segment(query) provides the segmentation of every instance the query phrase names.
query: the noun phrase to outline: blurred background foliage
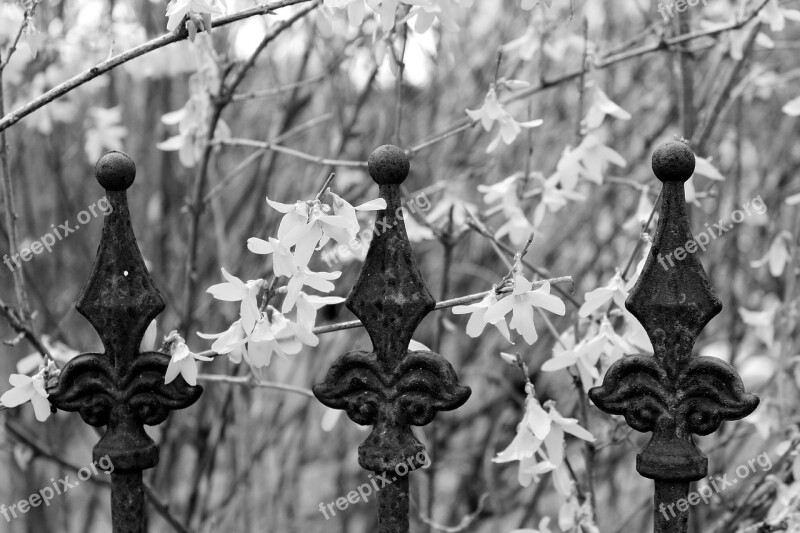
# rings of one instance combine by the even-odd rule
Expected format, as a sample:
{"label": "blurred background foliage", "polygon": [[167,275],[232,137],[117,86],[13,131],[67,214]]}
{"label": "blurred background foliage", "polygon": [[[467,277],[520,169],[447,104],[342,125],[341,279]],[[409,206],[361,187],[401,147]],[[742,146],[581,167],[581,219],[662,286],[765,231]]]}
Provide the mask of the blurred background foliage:
{"label": "blurred background foliage", "polygon": [[[693,177],[692,224],[697,233],[760,195],[767,214],[751,216],[711,243],[701,258],[725,309],[703,332],[697,350],[732,361],[763,403],[749,421],[731,424],[698,443],[710,456],[711,473],[721,474],[767,450],[777,462],[776,447],[797,433],[797,206],[785,200],[800,192],[797,106],[785,105],[799,94],[798,25],[789,14],[781,28],[773,12],[744,26],[666,46],[667,39],[739,20],[764,3],[715,0],[690,8],[684,20],[662,20],[656,0],[558,0],[523,11],[518,0],[475,0],[456,9],[457,30],[407,31],[404,74],[399,84],[388,59],[376,62],[378,19],[369,14],[359,27],[349,26],[343,10],[315,11],[275,38],[259,56],[235,93],[253,96],[219,104],[213,97],[187,106],[193,95],[216,91],[248,59],[263,36],[304,6],[289,7],[213,30],[209,39],[178,42],[129,62],[46,105],[7,130],[11,176],[15,183],[20,245],[26,246],[102,197],[92,166],[105,149],[122,149],[136,160],[138,176],[128,195],[139,247],[168,308],[157,320],[160,336],[177,327],[195,352],[209,347],[195,332],[223,331],[236,318],[237,306],[214,301],[204,290],[220,280],[220,266],[245,280],[265,275],[264,257],[246,252],[247,237],[275,235],[280,215],[266,205],[265,196],[287,203],[312,197],[332,171],[334,191],[354,205],[378,195],[361,162],[379,145],[390,142],[413,150],[408,195],[424,190],[432,205],[413,225],[414,248],[425,280],[437,300],[486,291],[509,271],[488,239],[468,223],[465,206],[494,231],[506,221],[503,211],[484,204],[477,186],[495,184],[514,174],[530,177],[532,192],[554,174],[566,148],[584,140],[591,83],[632,116],[629,121],[608,117],[591,133],[623,157],[628,166],[602,164],[603,183],[581,182],[576,190],[586,198],[547,212],[525,259],[550,276],[573,276],[574,290],[565,316],[552,320],[556,331],[585,331],[589,319],[577,317],[584,296],[642,257],[636,244],[660,188],[649,167],[649,154],[660,142],[684,137],[721,175]],[[499,532],[536,527],[544,515],[555,519],[563,503],[548,475],[528,488],[518,486],[516,466],[493,464],[490,459],[510,442],[523,412],[524,384],[518,370],[500,360],[499,351],[518,353],[528,363],[539,401],[556,400],[561,414],[578,418],[598,438],[593,448],[568,440],[568,457],[601,532],[650,531],[652,482],[637,475],[634,457],[647,438],[588,405],[588,421],[580,413],[585,396],[568,372],[540,372],[556,341],[543,324],[533,347],[519,341],[513,348],[493,329],[475,340],[463,333],[467,319],[438,311],[423,322],[414,339],[444,354],[474,393],[466,405],[416,432],[428,448],[433,465],[412,475],[412,531],[435,531],[429,523],[457,527],[449,531]],[[375,502],[356,505],[326,521],[317,508],[368,480],[357,464],[357,447],[367,434],[343,416],[337,421],[315,400],[299,393],[207,382],[202,400],[150,432],[161,445],[161,464],[145,477],[185,531],[364,532],[377,530]],[[165,3],[146,0],[48,0],[37,5],[32,35],[26,35],[3,74],[5,111],[13,110],[74,75],[166,31]],[[100,349],[99,338],[72,306],[90,272],[102,224],[99,217],[23,266],[36,332],[80,352]],[[74,415],[59,414],[43,426],[25,409],[3,412],[0,459],[7,481],[0,486],[0,502],[15,503],[69,470],[55,459],[85,467],[97,435]],[[790,460],[691,509],[695,531],[712,531],[737,511],[736,521],[719,530],[732,531],[776,514],[776,500],[800,496]],[[92,483],[10,524],[0,520],[0,532],[96,532],[109,530],[108,488]],[[309,389],[341,353],[371,346],[363,329],[324,334],[318,347],[272,362],[265,379]],[[492,83],[503,78],[529,82],[528,95],[505,106],[518,121],[544,119],[541,127],[523,130],[512,144],[485,151],[494,135],[469,124],[465,109],[479,109]],[[0,6],[0,43],[4,49],[17,33],[25,6],[5,0]],[[187,266],[196,201],[194,183],[205,172],[194,275],[187,284]],[[2,382],[33,349],[24,341],[0,347]],[[270,142],[313,156],[355,163],[338,165],[281,151],[225,144],[230,138]],[[346,296],[362,264],[353,258],[342,264],[335,295]],[[205,170],[200,170],[209,115],[219,109],[221,117]],[[222,359],[203,365],[202,372],[245,376],[246,369]],[[322,309],[319,324],[353,319],[342,304]],[[171,142],[190,144],[182,154],[156,147],[188,129],[201,135]],[[0,295],[13,306],[15,293],[11,272],[1,267]],[[521,202],[530,220],[542,197],[534,191]],[[152,531],[172,531],[161,513],[152,513]],[[228,0],[228,14],[254,5],[244,0]],[[750,265],[767,254],[782,268]],[[386,38],[397,45],[404,32],[401,23]],[[9,250],[7,227],[0,230],[2,251]],[[14,330],[1,323],[2,338],[14,339]],[[501,98],[522,94],[497,85]],[[329,270],[317,257],[312,270]]]}

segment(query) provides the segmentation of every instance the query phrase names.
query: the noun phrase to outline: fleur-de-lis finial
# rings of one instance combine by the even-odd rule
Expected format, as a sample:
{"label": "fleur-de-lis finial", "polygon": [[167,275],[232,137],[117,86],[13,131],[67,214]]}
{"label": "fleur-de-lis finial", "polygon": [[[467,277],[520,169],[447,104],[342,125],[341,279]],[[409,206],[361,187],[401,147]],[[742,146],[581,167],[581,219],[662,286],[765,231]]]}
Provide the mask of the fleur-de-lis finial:
{"label": "fleur-de-lis finial", "polygon": [[105,189],[110,208],[105,217],[101,241],[91,275],[76,304],[78,311],[88,319],[101,338],[106,353],[79,355],[65,365],[55,386],[48,389],[49,399],[54,408],[79,412],[86,423],[97,427],[106,426],[105,434],[94,448],[94,461],[99,462],[107,456],[113,465],[112,482],[112,520],[114,533],[143,533],[146,528],[142,478],[142,470],[154,467],[158,462],[158,447],[146,433],[143,426],[161,424],[171,411],[187,407],[196,401],[202,393],[202,387],[188,385],[181,378],[165,386],[164,377],[171,357],[159,352],[139,353],[140,343],[149,324],[163,309],[165,304],[147,272],[132,229],[126,191],[134,182],[136,166],[128,156],[120,152],[108,152],[96,164],[96,178]]}
{"label": "fleur-de-lis finial", "polygon": [[751,413],[758,405],[758,398],[745,392],[741,379],[731,365],[717,358],[692,355],[692,349],[701,330],[722,308],[697,257],[692,253],[675,253],[679,250],[691,250],[692,239],[683,187],[694,171],[696,157],[684,142],[670,142],[658,148],[652,156],[653,173],[663,182],[660,218],[646,264],[626,302],[626,307],[644,327],[654,347],[654,356],[643,354],[626,355],[609,368],[602,385],[589,390],[590,399],[604,412],[624,416],[629,426],[638,431],[654,433],[651,440],[637,456],[637,469],[641,475],[656,480],[656,532],[686,532],[688,513],[681,511],[676,517],[674,504],[669,517],[662,507],[686,496],[690,482],[704,477],[708,470],[708,458],[695,447],[692,434],[707,435],[717,430],[723,421],[740,419]]}
{"label": "fleur-de-lis finial", "polygon": [[438,411],[453,410],[464,404],[471,393],[470,388],[459,385],[454,369],[441,355],[427,351],[409,351],[408,346],[416,327],[435,306],[435,301],[427,289],[415,261],[402,216],[400,186],[409,173],[409,162],[405,153],[396,146],[386,145],[375,150],[369,158],[369,171],[388,207],[377,214],[374,235],[360,275],[345,304],[363,323],[373,344],[373,352],[355,351],[343,355],[334,362],[323,383],[314,386],[313,392],[322,403],[332,408],[345,410],[352,420],[361,425],[373,425],[373,431],[359,449],[359,465],[389,480],[391,484],[379,492],[379,533],[403,533],[408,531],[408,478],[397,473],[398,466],[409,461],[421,466],[420,454],[424,452],[424,447],[411,432],[410,425],[425,425],[432,421]]}

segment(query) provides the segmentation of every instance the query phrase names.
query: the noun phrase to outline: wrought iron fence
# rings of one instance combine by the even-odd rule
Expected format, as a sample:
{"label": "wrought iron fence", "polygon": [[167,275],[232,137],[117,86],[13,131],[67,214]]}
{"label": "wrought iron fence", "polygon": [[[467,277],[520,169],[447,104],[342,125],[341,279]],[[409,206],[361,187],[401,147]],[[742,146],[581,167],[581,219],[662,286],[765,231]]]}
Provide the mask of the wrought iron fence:
{"label": "wrought iron fence", "polygon": [[[635,430],[654,434],[637,458],[637,471],[655,481],[655,507],[686,497],[690,483],[707,475],[707,458],[693,445],[692,434],[706,435],[715,431],[723,421],[742,418],[754,410],[759,400],[746,392],[734,368],[718,359],[692,356],[692,348],[701,330],[722,308],[697,257],[690,255],[667,271],[657,267],[658,255],[678,248],[691,239],[683,185],[694,170],[694,155],[684,143],[668,143],[654,152],[652,169],[663,183],[661,214],[650,256],[626,306],[645,327],[656,353],[627,355],[608,370],[603,385],[590,390],[590,398],[604,412],[623,416]],[[409,428],[430,423],[438,411],[457,409],[468,400],[471,390],[459,384],[455,370],[443,356],[429,351],[408,351],[414,330],[435,305],[415,262],[400,210],[400,186],[409,173],[409,161],[400,147],[382,146],[369,158],[369,171],[387,205],[377,216],[385,230],[374,237],[359,277],[347,300],[347,306],[360,320],[372,340],[373,351],[352,351],[337,359],[322,382],[313,388],[314,395],[326,406],[344,410],[355,423],[372,426],[372,432],[359,449],[359,465],[390,482],[378,492],[379,533],[409,532],[409,477],[397,473],[398,466],[420,456],[424,449]],[[54,409],[79,412],[85,423],[107,429],[93,451],[96,460],[108,455],[114,465],[111,496],[114,533],[141,533],[147,531],[141,472],[158,464],[158,447],[146,434],[142,426],[163,423],[170,411],[187,407],[197,400],[203,390],[180,379],[163,384],[169,356],[158,352],[139,353],[138,348],[148,324],[165,306],[145,267],[132,230],[126,192],[135,178],[135,164],[125,154],[110,152],[97,163],[96,175],[114,209],[106,218],[94,268],[76,306],[99,333],[106,352],[80,355],[64,366],[58,384],[48,390]],[[655,532],[687,532],[688,510],[670,520],[655,512]]]}

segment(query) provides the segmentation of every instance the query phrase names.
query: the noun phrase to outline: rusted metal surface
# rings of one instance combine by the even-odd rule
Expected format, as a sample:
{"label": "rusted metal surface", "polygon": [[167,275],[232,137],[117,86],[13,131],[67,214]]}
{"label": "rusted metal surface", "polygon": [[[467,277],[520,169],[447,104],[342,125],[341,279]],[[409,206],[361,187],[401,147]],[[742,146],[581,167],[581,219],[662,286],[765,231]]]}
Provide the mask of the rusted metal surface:
{"label": "rusted metal surface", "polygon": [[107,197],[113,211],[105,217],[101,241],[92,273],[76,304],[77,310],[88,319],[101,338],[105,350],[103,354],[92,353],[79,355],[64,366],[57,386],[48,389],[50,403],[57,409],[79,412],[85,423],[98,427],[106,426],[105,433],[92,451],[96,462],[107,455],[113,465],[111,498],[113,533],[145,533],[147,528],[142,478],[142,470],[156,466],[159,458],[158,447],[144,431],[144,425],[157,425],[165,420],[170,411],[187,407],[200,397],[203,388],[189,385],[180,377],[168,385],[163,383],[170,357],[160,352],[139,353],[139,347],[147,326],[164,309],[165,303],[149,276],[137,245],[131,224],[126,190],[135,180],[135,164],[126,154],[110,151],[97,162],[96,179],[106,190]]}
{"label": "rusted metal surface", "polygon": [[410,469],[421,466],[424,448],[409,429],[411,425],[422,426],[432,421],[437,412],[455,409],[464,404],[472,392],[469,388],[459,385],[455,370],[443,356],[429,351],[409,351],[408,346],[416,327],[435,306],[435,301],[427,289],[417,267],[402,217],[399,185],[408,177],[409,159],[399,147],[387,145],[375,150],[369,160],[369,172],[387,203],[386,209],[378,213],[374,236],[358,280],[347,298],[346,306],[363,322],[373,344],[373,352],[353,351],[338,358],[329,371],[324,382],[313,387],[313,392],[322,403],[332,408],[343,409],[355,423],[374,426],[371,434],[359,448],[359,465],[390,482],[378,492],[379,533],[406,533],[409,529],[408,514],[409,508],[408,477],[398,474],[399,465],[413,463]]}
{"label": "rusted metal surface", "polygon": [[759,401],[756,396],[746,393],[740,377],[731,365],[713,357],[693,356],[692,349],[701,330],[722,308],[696,255],[688,252],[682,260],[665,261],[665,257],[692,241],[683,184],[693,173],[696,159],[690,148],[682,142],[671,142],[659,147],[653,155],[653,171],[663,183],[660,217],[653,244],[643,271],[626,301],[626,307],[644,327],[654,347],[654,356],[643,354],[626,355],[610,367],[602,385],[589,390],[590,399],[602,410],[610,414],[623,415],[629,426],[640,432],[653,432],[651,439],[637,457],[637,470],[641,475],[655,480],[655,533],[686,533],[688,526],[688,505],[682,511],[675,503],[687,496],[690,482],[704,478],[708,471],[708,458],[695,446],[692,435],[707,435],[717,430],[723,421],[740,419],[753,412]]}

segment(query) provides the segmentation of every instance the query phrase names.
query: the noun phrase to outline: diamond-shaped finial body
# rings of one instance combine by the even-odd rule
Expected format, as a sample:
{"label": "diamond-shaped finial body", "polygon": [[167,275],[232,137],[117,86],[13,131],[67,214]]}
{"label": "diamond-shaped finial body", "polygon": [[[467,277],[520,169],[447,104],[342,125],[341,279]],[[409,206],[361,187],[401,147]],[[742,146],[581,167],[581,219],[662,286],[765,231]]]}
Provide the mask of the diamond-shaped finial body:
{"label": "diamond-shaped finial body", "polygon": [[110,212],[106,213],[101,242],[92,273],[76,304],[78,311],[88,319],[100,336],[107,354],[113,357],[115,366],[123,371],[132,360],[128,354],[136,353],[147,326],[165,307],[164,301],[152,282],[138,248],[131,224],[126,190],[133,182],[135,175],[135,166],[129,157],[119,152],[109,152],[99,160],[96,169],[97,179],[105,188]]}
{"label": "diamond-shaped finial body", "polygon": [[645,328],[654,347],[656,357],[661,358],[668,369],[673,370],[674,365],[689,357],[698,335],[709,321],[722,310],[722,305],[715,293],[696,253],[686,253],[686,249],[698,251],[690,230],[683,183],[693,174],[695,158],[689,147],[680,141],[661,146],[653,155],[653,169],[664,183],[661,198],[661,215],[647,262],[626,303],[627,308]]}
{"label": "diamond-shaped finial body", "polygon": [[359,277],[347,299],[346,305],[362,322],[370,336],[375,350],[381,352],[384,358],[395,363],[403,357],[414,332],[420,322],[435,306],[435,301],[429,292],[418,269],[405,229],[399,187],[409,172],[408,159],[399,147],[383,146],[374,151],[369,161],[370,174],[380,186],[380,194],[387,203],[386,209],[378,212],[372,241]]}

